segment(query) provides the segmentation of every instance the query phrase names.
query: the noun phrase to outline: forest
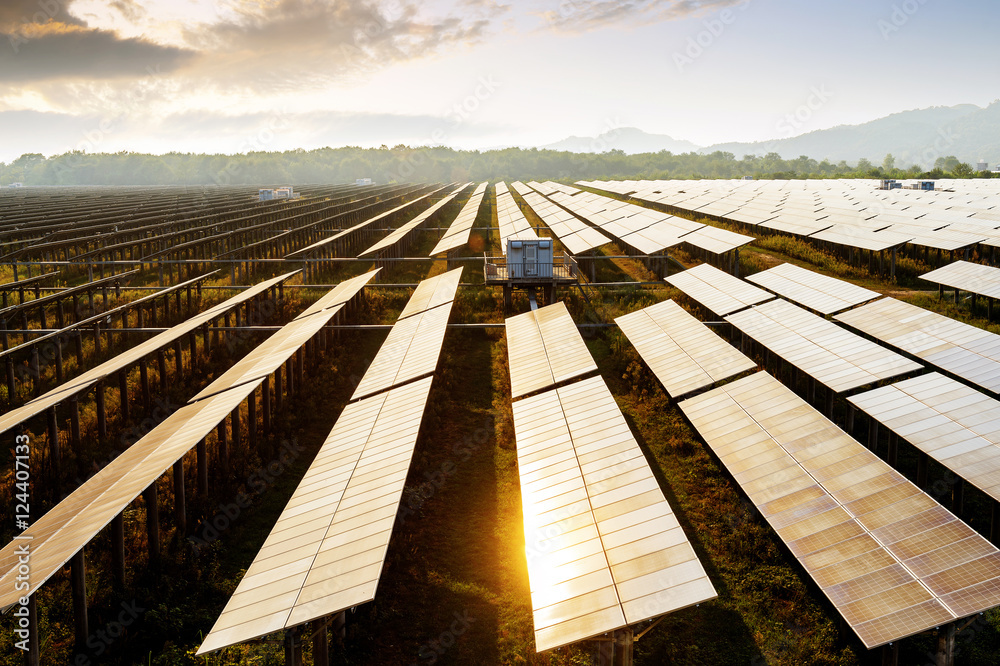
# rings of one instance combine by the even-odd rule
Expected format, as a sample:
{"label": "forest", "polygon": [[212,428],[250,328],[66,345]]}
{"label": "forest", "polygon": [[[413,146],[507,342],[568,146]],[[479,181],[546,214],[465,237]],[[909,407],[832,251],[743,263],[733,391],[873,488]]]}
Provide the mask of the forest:
{"label": "forest", "polygon": [[620,150],[590,153],[514,148],[485,151],[470,151],[439,147],[411,147],[399,145],[374,149],[348,147],[278,152],[251,152],[236,155],[177,153],[155,155],[127,152],[90,154],[79,150],[49,157],[36,153],[25,154],[7,163],[0,163],[0,186],[19,182],[27,186],[276,185],[287,183],[336,183],[371,177],[375,183],[416,181],[618,179],[721,179],[750,177],[771,179],[992,177],[991,171],[975,172],[973,167],[952,156],[939,157],[931,171],[899,164],[890,153],[879,166],[862,157],[856,163],[820,161],[804,156],[788,160],[773,152],[762,156],[748,155],[741,159],[728,152],[674,154],[668,151],[628,155]]}

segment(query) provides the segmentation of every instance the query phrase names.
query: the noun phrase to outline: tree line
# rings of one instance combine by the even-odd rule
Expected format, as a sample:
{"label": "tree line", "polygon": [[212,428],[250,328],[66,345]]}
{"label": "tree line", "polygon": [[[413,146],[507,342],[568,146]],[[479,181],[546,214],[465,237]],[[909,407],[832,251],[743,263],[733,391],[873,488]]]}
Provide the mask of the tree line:
{"label": "tree line", "polygon": [[929,172],[917,166],[899,167],[890,153],[879,166],[862,157],[855,165],[803,157],[785,159],[775,152],[738,158],[731,152],[673,154],[667,151],[629,155],[618,149],[596,154],[536,149],[513,148],[484,151],[398,145],[371,149],[350,147],[274,152],[251,152],[233,155],[182,153],[155,155],[128,152],[108,153],[70,152],[50,157],[35,153],[24,154],[8,164],[0,162],[0,185],[19,182],[29,186],[200,185],[278,185],[286,183],[340,183],[368,177],[377,183],[416,181],[554,180],[603,179],[726,179],[748,177],[764,179],[992,177],[991,172],[978,172],[953,156],[940,157]]}

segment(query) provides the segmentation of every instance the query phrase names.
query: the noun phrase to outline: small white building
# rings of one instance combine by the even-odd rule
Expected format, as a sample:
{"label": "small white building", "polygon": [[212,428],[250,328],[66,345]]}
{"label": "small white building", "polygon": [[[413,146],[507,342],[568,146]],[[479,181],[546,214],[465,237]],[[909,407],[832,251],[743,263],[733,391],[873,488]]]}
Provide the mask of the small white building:
{"label": "small white building", "polygon": [[274,189],[259,189],[258,195],[261,202],[265,201],[274,200]]}
{"label": "small white building", "polygon": [[976,166],[976,171],[978,172],[989,171],[989,166],[988,162],[981,158],[980,159]]}
{"label": "small white building", "polygon": [[369,186],[373,184],[372,178],[358,178],[355,183],[358,186]]}

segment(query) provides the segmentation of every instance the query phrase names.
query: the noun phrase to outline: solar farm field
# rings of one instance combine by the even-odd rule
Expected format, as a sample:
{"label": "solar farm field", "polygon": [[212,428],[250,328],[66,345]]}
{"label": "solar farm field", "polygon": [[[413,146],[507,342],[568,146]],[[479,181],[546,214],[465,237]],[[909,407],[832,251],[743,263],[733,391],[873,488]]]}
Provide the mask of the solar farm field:
{"label": "solar farm field", "polygon": [[937,181],[935,189],[882,189],[872,180],[774,181],[681,180],[297,185],[270,199],[248,187],[20,188],[0,191],[0,434],[5,442],[0,481],[0,628],[18,648],[0,652],[1,664],[924,664],[996,664],[1000,659],[1000,333],[993,307],[1000,294],[1000,182],[989,180]]}

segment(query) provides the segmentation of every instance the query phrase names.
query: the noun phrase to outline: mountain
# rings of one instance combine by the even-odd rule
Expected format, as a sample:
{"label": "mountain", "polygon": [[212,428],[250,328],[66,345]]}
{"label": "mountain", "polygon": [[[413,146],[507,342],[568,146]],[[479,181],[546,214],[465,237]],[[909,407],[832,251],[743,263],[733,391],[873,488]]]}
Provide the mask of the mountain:
{"label": "mountain", "polygon": [[853,165],[862,157],[878,165],[889,152],[895,157],[897,166],[903,168],[916,164],[923,168],[931,168],[937,158],[953,155],[974,166],[981,157],[993,165],[1000,164],[1000,101],[995,101],[985,108],[970,104],[947,107],[943,106],[900,112],[859,125],[844,125],[771,141],[745,143],[735,142],[703,147],[665,135],[650,134],[635,128],[622,128],[607,132],[595,138],[575,136],[540,148],[583,153],[598,153],[618,149],[630,154],[667,150],[675,154],[695,151],[707,154],[718,151],[733,153],[739,159],[748,154],[763,155],[774,151],[786,159],[794,159],[803,155],[819,160],[827,159],[835,163],[843,160]]}
{"label": "mountain", "polygon": [[995,102],[984,109],[972,104],[905,111],[859,125],[844,125],[787,138],[763,142],[718,144],[701,150],[704,154],[716,151],[732,152],[739,158],[747,154],[763,155],[775,151],[788,160],[803,155],[819,160],[827,159],[833,162],[845,160],[852,164],[863,157],[879,165],[888,152],[895,156],[897,166],[905,168],[913,164],[929,168],[938,157],[954,155],[963,161],[973,163],[982,157],[994,164],[1000,156],[1000,102]]}
{"label": "mountain", "polygon": [[615,128],[596,137],[584,137],[572,136],[556,143],[538,147],[543,149],[581,153],[599,153],[617,149],[629,154],[634,154],[666,150],[675,153],[697,152],[701,147],[688,141],[677,140],[667,135],[650,134],[636,128]]}

